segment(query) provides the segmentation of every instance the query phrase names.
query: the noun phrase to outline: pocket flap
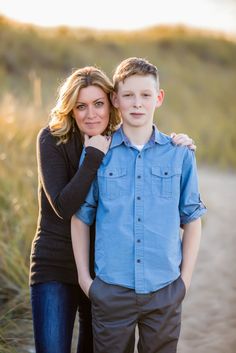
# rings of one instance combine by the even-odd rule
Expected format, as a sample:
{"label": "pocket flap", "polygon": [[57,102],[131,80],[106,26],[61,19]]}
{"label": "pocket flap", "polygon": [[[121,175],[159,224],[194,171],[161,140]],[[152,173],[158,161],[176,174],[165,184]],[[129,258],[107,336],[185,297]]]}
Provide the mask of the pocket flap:
{"label": "pocket flap", "polygon": [[127,174],[127,172],[126,168],[106,168],[108,169],[98,170],[98,176],[112,178],[117,178],[123,176]]}
{"label": "pocket flap", "polygon": [[172,177],[172,176],[181,174],[181,170],[180,168],[176,168],[167,166],[166,167],[162,166],[153,166],[152,169],[152,174],[158,176],[162,178],[167,178]]}

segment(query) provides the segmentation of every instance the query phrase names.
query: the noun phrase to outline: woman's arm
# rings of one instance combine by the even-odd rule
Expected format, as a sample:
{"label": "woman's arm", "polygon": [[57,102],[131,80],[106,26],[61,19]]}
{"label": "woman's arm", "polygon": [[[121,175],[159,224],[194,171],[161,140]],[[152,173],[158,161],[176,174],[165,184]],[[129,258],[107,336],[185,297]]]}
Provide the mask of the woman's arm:
{"label": "woman's arm", "polygon": [[97,149],[91,146],[87,147],[85,159],[80,167],[76,172],[74,176],[70,179],[69,167],[70,160],[67,155],[65,149],[62,145],[57,145],[56,140],[47,129],[43,129],[39,135],[37,141],[37,157],[39,178],[41,182],[47,198],[51,206],[58,217],[69,220],[72,216],[80,207],[83,203],[97,172],[104,155],[104,153]]}

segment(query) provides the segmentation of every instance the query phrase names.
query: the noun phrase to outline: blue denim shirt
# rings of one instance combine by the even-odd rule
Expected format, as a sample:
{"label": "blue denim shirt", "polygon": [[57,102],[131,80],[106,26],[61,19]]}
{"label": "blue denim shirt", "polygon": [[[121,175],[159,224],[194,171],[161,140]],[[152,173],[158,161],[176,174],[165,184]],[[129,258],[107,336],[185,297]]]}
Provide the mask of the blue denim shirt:
{"label": "blue denim shirt", "polygon": [[194,153],[186,147],[178,147],[172,144],[170,137],[160,132],[154,126],[152,136],[141,152],[131,144],[121,128],[113,134],[111,145],[97,173],[97,177],[92,186],[84,204],[76,214],[78,218],[88,225],[92,224],[96,218],[95,272],[98,277],[107,283],[119,285],[134,289],[136,293],[149,293],[157,290],[169,284],[179,276],[182,257],[182,252],[180,230],[180,224],[185,224],[199,218],[206,212],[206,208],[201,201],[198,188],[197,173]]}

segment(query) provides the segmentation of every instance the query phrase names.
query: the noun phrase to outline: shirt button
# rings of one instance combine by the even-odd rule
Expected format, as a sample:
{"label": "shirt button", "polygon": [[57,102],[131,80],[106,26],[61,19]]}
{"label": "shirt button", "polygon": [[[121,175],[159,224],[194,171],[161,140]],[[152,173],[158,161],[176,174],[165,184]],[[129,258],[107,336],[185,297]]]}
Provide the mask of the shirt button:
{"label": "shirt button", "polygon": [[138,195],[137,200],[141,200],[141,197],[139,196]]}
{"label": "shirt button", "polygon": [[139,239],[137,239],[137,243],[140,243],[142,241]]}
{"label": "shirt button", "polygon": [[137,263],[141,263],[141,260],[139,259],[137,259]]}
{"label": "shirt button", "polygon": [[164,175],[168,175],[168,172],[165,172]]}
{"label": "shirt button", "polygon": [[138,218],[138,222],[142,221],[141,220],[141,218]]}
{"label": "shirt button", "polygon": [[109,176],[112,176],[114,174],[111,172],[110,171]]}
{"label": "shirt button", "polygon": [[139,160],[141,157],[141,155],[138,155]]}
{"label": "shirt button", "polygon": [[141,177],[142,176],[138,175],[137,178],[140,179]]}

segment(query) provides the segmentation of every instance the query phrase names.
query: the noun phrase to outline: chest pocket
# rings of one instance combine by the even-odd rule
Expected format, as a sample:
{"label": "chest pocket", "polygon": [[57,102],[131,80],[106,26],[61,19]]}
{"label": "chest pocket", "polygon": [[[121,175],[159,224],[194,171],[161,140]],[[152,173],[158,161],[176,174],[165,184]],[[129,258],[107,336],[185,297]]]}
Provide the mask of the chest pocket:
{"label": "chest pocket", "polygon": [[100,170],[98,172],[98,179],[99,191],[101,195],[104,199],[111,200],[113,200],[126,194],[127,192],[127,169],[125,168],[106,168],[108,169]]}
{"label": "chest pocket", "polygon": [[174,196],[178,196],[180,191],[180,183],[181,169],[179,168],[175,168],[167,166],[168,167],[160,166],[153,166],[151,171],[152,175],[152,190],[157,196],[165,198],[171,198]]}

